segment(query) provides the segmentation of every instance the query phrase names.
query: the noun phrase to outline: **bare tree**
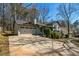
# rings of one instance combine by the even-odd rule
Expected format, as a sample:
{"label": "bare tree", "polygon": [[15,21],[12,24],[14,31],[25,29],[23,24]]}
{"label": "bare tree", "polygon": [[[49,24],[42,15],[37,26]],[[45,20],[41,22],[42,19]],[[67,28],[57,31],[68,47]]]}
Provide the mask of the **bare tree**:
{"label": "bare tree", "polygon": [[4,23],[4,9],[5,7],[3,2],[3,17],[2,21],[3,31],[4,33],[4,26],[5,28]]}
{"label": "bare tree", "polygon": [[56,15],[60,15],[65,21],[66,19],[68,31],[68,38],[70,34],[70,21],[73,13],[77,11],[76,10],[72,5],[73,4],[68,3],[66,4],[60,4],[59,9],[58,7],[59,13]]}
{"label": "bare tree", "polygon": [[23,20],[25,17],[26,15],[27,17],[27,8],[32,4],[26,4],[26,6],[22,6],[24,5],[21,3],[16,3],[12,4],[9,5],[11,5],[11,9],[12,13],[11,11],[12,14],[13,20],[14,18],[13,23],[13,32],[15,32],[15,23],[17,19],[19,19]]}
{"label": "bare tree", "polygon": [[41,18],[43,21],[44,24],[47,19],[48,17],[49,19],[48,13],[49,15],[49,9],[45,7],[41,10],[40,8],[40,14]]}

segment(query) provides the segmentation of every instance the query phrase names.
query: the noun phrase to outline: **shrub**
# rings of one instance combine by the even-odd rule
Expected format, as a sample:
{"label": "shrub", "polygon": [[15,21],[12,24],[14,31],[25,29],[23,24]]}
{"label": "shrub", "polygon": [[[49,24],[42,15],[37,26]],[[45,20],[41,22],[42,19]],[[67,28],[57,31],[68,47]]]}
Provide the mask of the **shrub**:
{"label": "shrub", "polygon": [[55,39],[59,39],[61,35],[59,32],[52,32],[51,34],[51,38]]}
{"label": "shrub", "polygon": [[40,29],[41,33],[42,31],[42,26]]}
{"label": "shrub", "polygon": [[69,38],[68,33],[67,35],[66,33],[65,38]]}
{"label": "shrub", "polygon": [[44,31],[44,35],[47,37],[51,37],[51,29],[49,28],[45,28]]}

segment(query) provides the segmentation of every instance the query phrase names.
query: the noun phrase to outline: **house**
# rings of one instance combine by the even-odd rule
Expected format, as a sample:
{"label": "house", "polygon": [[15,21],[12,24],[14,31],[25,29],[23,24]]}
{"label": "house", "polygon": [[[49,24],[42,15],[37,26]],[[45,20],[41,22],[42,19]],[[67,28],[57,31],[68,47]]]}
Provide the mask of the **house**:
{"label": "house", "polygon": [[30,22],[25,21],[27,20],[16,20],[16,26],[15,24],[16,29],[15,27],[15,31],[18,35],[27,34],[31,34],[32,33],[34,28],[33,27],[32,23]]}
{"label": "house", "polygon": [[67,27],[66,27],[64,22],[60,21],[61,22],[55,21],[53,21],[48,24],[51,26],[52,26],[52,31],[56,31],[62,33],[63,33],[63,35],[69,34],[68,33]]}
{"label": "house", "polygon": [[52,27],[52,31],[60,31],[59,24],[55,21],[48,23],[47,25]]}
{"label": "house", "polygon": [[15,27],[15,33],[19,35],[21,35],[24,34],[22,35],[27,34],[40,34],[41,32],[39,28],[39,26],[42,26],[38,24],[35,18],[34,21],[35,22],[32,22],[28,20],[16,20],[16,26],[15,24],[16,29]]}
{"label": "house", "polygon": [[58,23],[57,22],[53,22],[52,27],[53,27],[53,31],[60,31],[60,27]]}
{"label": "house", "polygon": [[79,26],[78,24],[76,29],[75,27],[74,35],[75,34],[74,36],[79,37]]}
{"label": "house", "polygon": [[74,36],[78,36],[79,38],[79,20],[77,20],[73,23],[73,26],[74,30],[73,28]]}

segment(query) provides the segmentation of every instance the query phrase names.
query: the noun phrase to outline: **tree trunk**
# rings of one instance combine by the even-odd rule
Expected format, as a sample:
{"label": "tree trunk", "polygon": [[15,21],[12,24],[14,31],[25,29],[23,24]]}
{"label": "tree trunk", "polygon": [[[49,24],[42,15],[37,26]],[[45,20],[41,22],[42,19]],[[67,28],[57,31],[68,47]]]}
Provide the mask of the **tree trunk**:
{"label": "tree trunk", "polygon": [[3,33],[4,31],[4,2],[3,4],[3,17],[2,21]]}
{"label": "tree trunk", "polygon": [[15,9],[14,13],[15,13],[14,17],[13,28],[13,33],[15,33],[15,23],[17,18],[16,17],[16,5],[15,3],[15,7],[14,11]]}
{"label": "tree trunk", "polygon": [[[70,14],[69,13],[68,21],[68,39],[70,36],[70,20],[69,22],[70,18]],[[69,11],[70,13],[70,2],[69,4]]]}

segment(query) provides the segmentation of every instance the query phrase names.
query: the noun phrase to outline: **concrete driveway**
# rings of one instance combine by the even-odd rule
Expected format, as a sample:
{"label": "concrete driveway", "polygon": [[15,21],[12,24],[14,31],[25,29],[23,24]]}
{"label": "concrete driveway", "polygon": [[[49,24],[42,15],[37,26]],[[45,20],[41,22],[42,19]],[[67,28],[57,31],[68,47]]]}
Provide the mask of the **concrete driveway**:
{"label": "concrete driveway", "polygon": [[63,42],[56,41],[54,40],[52,45],[52,39],[47,38],[38,36],[30,35],[23,35],[21,36],[10,36],[9,39],[9,45],[10,55],[13,56],[37,56],[42,55],[43,57],[43,55],[47,56],[45,55],[50,56],[58,56],[56,55],[60,56],[59,55],[65,56],[69,55],[67,56],[72,55],[79,55],[79,48],[74,45],[75,44],[69,43],[69,45],[74,49],[68,49],[68,46],[65,44],[63,47]]}

